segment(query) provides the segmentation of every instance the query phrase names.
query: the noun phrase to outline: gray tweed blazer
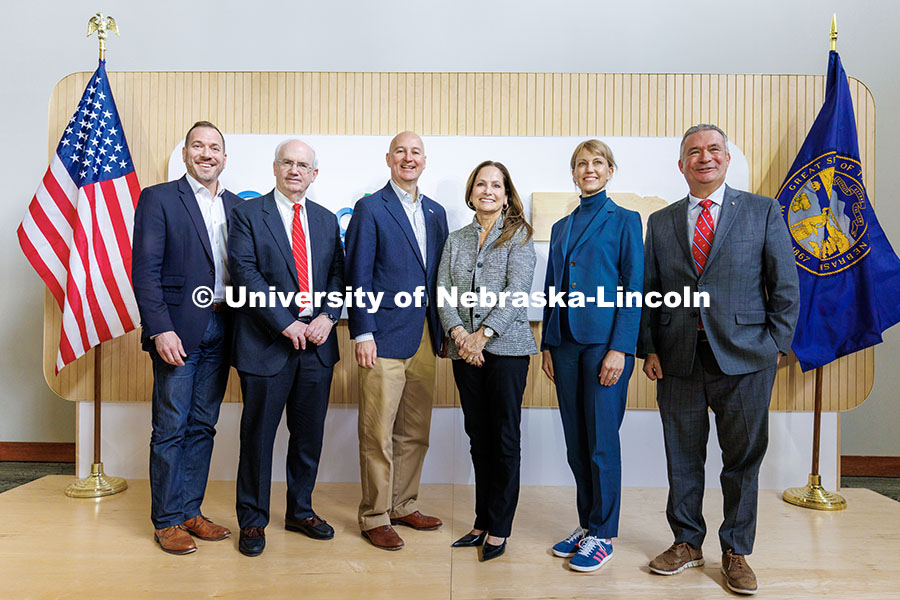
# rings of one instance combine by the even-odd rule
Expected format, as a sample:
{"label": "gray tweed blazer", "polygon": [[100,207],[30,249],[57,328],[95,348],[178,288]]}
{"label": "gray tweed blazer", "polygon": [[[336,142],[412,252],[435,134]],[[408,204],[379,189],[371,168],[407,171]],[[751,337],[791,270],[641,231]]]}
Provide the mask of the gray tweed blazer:
{"label": "gray tweed blazer", "polygon": [[[478,245],[482,228],[475,219],[468,225],[450,234],[444,247],[438,271],[438,288],[449,290],[455,285],[458,294],[483,289],[496,294],[501,291],[530,293],[533,279],[536,257],[532,239],[523,244],[525,233],[521,231],[503,247],[492,247],[504,229],[502,214],[480,249]],[[492,308],[454,306],[438,303],[438,310],[445,333],[460,325],[470,333],[483,326],[492,328],[496,333],[486,344],[485,351],[502,356],[522,356],[537,353],[537,347],[531,331],[525,307],[513,307],[508,299],[505,308],[497,305]],[[447,357],[459,360],[458,348],[455,342],[449,337]]]}

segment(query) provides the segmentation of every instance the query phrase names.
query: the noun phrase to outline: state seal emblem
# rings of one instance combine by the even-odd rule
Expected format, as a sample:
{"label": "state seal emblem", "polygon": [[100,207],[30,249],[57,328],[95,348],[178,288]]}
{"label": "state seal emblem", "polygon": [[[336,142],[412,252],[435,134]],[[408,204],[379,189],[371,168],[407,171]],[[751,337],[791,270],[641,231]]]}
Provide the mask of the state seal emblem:
{"label": "state seal emblem", "polygon": [[869,248],[865,215],[867,200],[863,185],[861,164],[856,160],[830,151],[800,168],[788,178],[778,196],[791,198],[789,204],[781,207],[793,240],[796,265],[815,275],[825,276],[843,271],[857,263],[868,254]]}

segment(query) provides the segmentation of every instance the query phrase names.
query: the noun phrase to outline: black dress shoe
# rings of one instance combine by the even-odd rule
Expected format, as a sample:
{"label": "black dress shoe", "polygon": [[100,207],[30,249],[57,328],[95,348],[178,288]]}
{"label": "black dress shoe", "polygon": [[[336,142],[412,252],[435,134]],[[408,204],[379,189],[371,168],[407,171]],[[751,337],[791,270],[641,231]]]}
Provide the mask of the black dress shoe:
{"label": "black dress shoe", "polygon": [[320,540],[326,540],[334,538],[334,529],[325,521],[316,515],[300,520],[285,518],[285,529],[289,531],[300,532],[313,539]]}
{"label": "black dress shoe", "polygon": [[482,546],[487,535],[487,531],[482,531],[482,533],[475,535],[471,533],[466,534],[451,544],[451,547],[475,547]]}
{"label": "black dress shoe", "polygon": [[502,544],[498,545],[494,545],[490,544],[485,541],[483,545],[481,560],[483,562],[496,558],[504,554],[508,540],[504,540]]}
{"label": "black dress shoe", "polygon": [[241,528],[238,547],[240,552],[246,556],[254,557],[261,555],[265,547],[265,536],[264,527],[251,526]]}

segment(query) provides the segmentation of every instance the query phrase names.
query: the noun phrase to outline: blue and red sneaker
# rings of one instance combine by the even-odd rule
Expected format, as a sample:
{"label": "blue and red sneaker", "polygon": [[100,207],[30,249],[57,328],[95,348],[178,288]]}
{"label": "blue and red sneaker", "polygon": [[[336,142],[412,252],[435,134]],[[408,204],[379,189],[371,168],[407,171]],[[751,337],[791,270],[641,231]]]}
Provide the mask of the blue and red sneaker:
{"label": "blue and red sneaker", "polygon": [[578,550],[569,562],[569,567],[574,570],[582,572],[589,572],[597,570],[612,557],[613,551],[611,540],[587,535],[581,541]]}
{"label": "blue and red sneaker", "polygon": [[557,543],[552,548],[552,553],[556,556],[566,558],[572,557],[576,552],[581,541],[587,534],[588,531],[578,526],[569,536]]}

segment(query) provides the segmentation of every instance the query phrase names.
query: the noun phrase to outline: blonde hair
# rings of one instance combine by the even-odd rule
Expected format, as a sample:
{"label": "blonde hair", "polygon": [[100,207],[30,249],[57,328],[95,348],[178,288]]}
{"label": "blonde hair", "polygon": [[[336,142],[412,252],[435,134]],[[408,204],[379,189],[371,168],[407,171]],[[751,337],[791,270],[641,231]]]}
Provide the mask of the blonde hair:
{"label": "blonde hair", "polygon": [[603,157],[611,168],[615,169],[617,166],[612,151],[607,144],[600,140],[596,139],[589,139],[578,144],[573,152],[570,162],[570,167],[574,172],[576,161],[576,157],[582,150],[586,150],[592,154]]}

